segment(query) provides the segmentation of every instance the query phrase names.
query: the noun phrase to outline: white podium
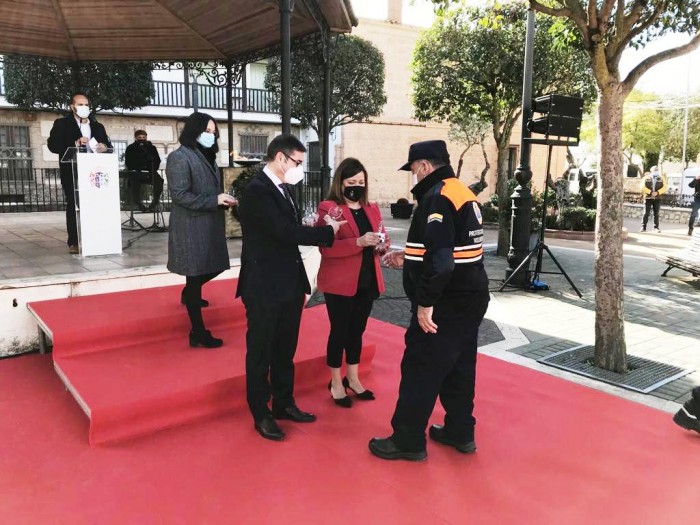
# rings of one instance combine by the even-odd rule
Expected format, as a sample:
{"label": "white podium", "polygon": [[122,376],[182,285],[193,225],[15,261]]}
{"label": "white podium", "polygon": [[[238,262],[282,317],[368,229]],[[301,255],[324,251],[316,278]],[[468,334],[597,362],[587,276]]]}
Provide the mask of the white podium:
{"label": "white podium", "polygon": [[118,157],[116,153],[86,153],[77,151],[77,148],[69,148],[61,162],[71,162],[73,173],[80,252],[83,257],[122,254],[122,244]]}

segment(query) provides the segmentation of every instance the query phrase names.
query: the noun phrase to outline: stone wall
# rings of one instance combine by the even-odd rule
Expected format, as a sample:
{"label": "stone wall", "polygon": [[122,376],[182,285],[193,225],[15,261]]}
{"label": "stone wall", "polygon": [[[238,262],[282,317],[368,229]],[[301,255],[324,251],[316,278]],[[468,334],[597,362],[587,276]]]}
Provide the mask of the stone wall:
{"label": "stone wall", "polygon": [[[149,140],[157,147],[163,161],[169,152],[179,147],[178,138],[183,125],[178,121],[179,117],[152,117],[148,116],[103,114],[99,113],[98,119],[105,127],[111,141],[123,141],[130,145],[134,139],[134,130],[143,129],[147,131]],[[46,144],[54,121],[62,115],[56,113],[41,111],[26,111],[3,109],[0,113],[0,125],[25,125],[29,127],[34,168],[58,168],[58,156],[49,151]],[[257,134],[268,135],[268,142],[279,133],[279,125],[248,122],[234,122],[234,150],[240,151],[240,134]],[[226,122],[217,121],[220,133],[220,145],[219,165],[224,166],[228,165],[228,154],[229,150],[227,128]]]}
{"label": "stone wall", "polygon": [[[670,207],[662,206],[660,209],[659,217],[661,222],[677,224],[687,224],[689,220],[691,209],[687,208]],[[642,218],[646,207],[642,204],[625,203],[623,206],[623,213],[625,218]]]}

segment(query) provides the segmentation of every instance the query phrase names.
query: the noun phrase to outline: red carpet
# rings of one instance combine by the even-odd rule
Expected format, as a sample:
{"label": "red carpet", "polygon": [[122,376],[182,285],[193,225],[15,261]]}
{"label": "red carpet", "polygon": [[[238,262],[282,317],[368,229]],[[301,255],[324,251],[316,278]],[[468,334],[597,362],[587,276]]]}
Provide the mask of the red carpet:
{"label": "red carpet", "polygon": [[[325,389],[325,373],[314,379],[320,386],[298,393],[298,405],[319,415],[316,424],[283,423],[289,439],[281,444],[265,441],[256,434],[246,411],[106,447],[89,447],[85,438],[89,422],[53,371],[51,357],[36,355],[0,361],[0,437],[0,524],[140,525],[161,524],[382,524],[662,524],[695,523],[700,495],[700,436],[676,428],[668,414],[491,358],[480,356],[477,394],[478,452],[470,457],[430,442],[426,463],[385,462],[372,457],[366,449],[370,436],[387,434],[397,390],[403,330],[372,320],[368,336],[379,343],[371,372],[364,375],[366,385],[377,393],[377,402],[356,403],[350,411],[333,406]],[[438,406],[432,422],[440,422],[443,414]]]}
{"label": "red carpet", "polygon": [[[226,345],[220,349],[191,349],[188,344],[189,324],[185,308],[178,303],[181,287],[173,286],[31,303],[30,308],[52,335],[54,366],[90,419],[89,440],[92,445],[123,440],[247,408],[245,400],[245,310],[240,300],[234,300],[235,280],[221,280],[207,284],[203,291],[212,306],[203,309],[206,324],[215,335],[224,339]],[[297,381],[300,388],[321,385],[325,374],[325,351],[328,328],[327,315],[323,307],[304,311],[296,361]],[[365,349],[364,365],[370,367],[375,348],[369,344]]]}

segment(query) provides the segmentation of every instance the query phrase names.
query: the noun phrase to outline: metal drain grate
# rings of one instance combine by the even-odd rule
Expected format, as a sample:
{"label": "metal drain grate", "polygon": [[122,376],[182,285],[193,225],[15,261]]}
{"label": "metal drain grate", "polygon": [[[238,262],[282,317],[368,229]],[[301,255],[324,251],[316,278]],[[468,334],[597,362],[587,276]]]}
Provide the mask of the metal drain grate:
{"label": "metal drain grate", "polygon": [[672,381],[692,372],[692,370],[685,369],[634,356],[627,355],[628,373],[621,374],[601,369],[592,365],[594,354],[594,347],[589,345],[581,345],[576,347],[549,355],[538,360],[538,362],[638,392],[648,393]]}

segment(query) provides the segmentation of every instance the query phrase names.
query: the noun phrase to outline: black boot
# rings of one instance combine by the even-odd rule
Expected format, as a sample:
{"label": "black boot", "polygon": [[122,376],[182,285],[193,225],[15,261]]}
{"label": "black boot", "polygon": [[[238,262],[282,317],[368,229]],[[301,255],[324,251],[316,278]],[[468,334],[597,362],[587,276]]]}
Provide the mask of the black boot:
{"label": "black boot", "polygon": [[213,337],[209,330],[205,330],[200,332],[191,331],[189,335],[189,341],[190,347],[217,348],[223,346],[223,340],[218,338]]}

